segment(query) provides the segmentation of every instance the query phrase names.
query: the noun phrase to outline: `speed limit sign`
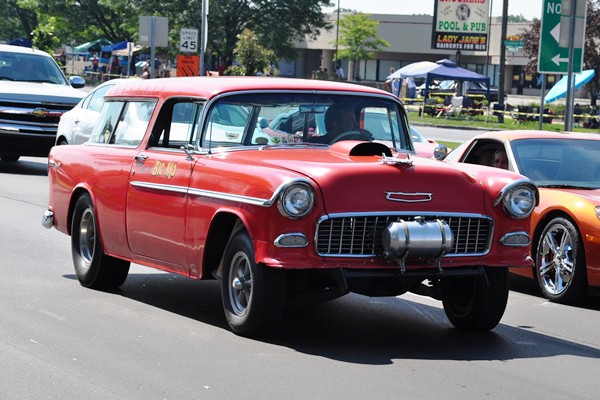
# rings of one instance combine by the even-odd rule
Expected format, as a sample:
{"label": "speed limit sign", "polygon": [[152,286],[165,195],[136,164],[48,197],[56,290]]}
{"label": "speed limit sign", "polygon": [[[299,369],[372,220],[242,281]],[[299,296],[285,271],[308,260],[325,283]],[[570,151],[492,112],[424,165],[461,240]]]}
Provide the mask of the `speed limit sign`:
{"label": "speed limit sign", "polygon": [[180,34],[180,52],[187,53],[198,53],[198,30],[194,29],[182,28]]}

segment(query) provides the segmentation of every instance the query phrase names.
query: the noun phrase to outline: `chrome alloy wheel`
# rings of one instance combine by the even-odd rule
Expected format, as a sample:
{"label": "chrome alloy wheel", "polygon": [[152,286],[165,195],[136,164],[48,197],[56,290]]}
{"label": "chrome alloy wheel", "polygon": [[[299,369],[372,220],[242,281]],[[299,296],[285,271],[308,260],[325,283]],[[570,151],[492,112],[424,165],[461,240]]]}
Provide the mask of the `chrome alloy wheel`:
{"label": "chrome alloy wheel", "polygon": [[559,295],[566,291],[573,280],[574,275],[573,244],[573,239],[570,233],[564,225],[557,224],[550,227],[546,232],[539,250],[538,257],[538,273],[540,278],[540,282],[546,292],[555,295]]}
{"label": "chrome alloy wheel", "polygon": [[229,276],[229,297],[231,302],[231,306],[236,315],[241,316],[245,314],[251,304],[252,298],[253,279],[250,265],[252,265],[246,253],[241,251],[236,253],[231,261],[231,264]]}

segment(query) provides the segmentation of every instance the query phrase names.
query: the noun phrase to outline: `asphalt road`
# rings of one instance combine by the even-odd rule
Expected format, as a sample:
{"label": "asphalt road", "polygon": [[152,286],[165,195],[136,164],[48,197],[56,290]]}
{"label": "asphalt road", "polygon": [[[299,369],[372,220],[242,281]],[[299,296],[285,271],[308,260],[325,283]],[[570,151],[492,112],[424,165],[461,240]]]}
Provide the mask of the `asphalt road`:
{"label": "asphalt road", "polygon": [[47,199],[46,159],[25,158],[17,163],[0,163],[0,251],[1,257],[0,306],[0,399],[304,399],[547,399],[597,399],[600,387],[597,374],[600,369],[600,301],[592,300],[584,307],[570,307],[549,303],[538,295],[528,281],[514,280],[508,308],[500,325],[492,333],[472,334],[456,331],[445,318],[440,302],[409,294],[398,298],[369,298],[353,294],[331,302],[290,307],[281,326],[274,336],[264,340],[249,340],[230,333],[221,308],[219,286],[214,282],[198,282],[134,265],[121,291],[110,293],[85,289],[78,284],[72,269],[69,238],[55,230],[45,230],[40,223]]}

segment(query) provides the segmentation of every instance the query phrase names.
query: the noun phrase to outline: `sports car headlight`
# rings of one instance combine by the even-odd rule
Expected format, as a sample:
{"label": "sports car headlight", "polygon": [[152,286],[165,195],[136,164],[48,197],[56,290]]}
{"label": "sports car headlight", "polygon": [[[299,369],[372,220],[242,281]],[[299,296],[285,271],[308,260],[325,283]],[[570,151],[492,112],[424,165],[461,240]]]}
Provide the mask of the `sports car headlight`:
{"label": "sports car headlight", "polygon": [[305,183],[294,183],[283,190],[279,198],[278,204],[278,208],[282,215],[291,218],[300,218],[305,216],[313,209],[315,198],[313,190],[311,186]]}
{"label": "sports car headlight", "polygon": [[505,187],[499,195],[494,204],[495,206],[502,203],[505,210],[508,214],[515,218],[521,219],[530,216],[538,202],[539,197],[537,188],[533,182],[529,180],[524,179],[513,182]]}

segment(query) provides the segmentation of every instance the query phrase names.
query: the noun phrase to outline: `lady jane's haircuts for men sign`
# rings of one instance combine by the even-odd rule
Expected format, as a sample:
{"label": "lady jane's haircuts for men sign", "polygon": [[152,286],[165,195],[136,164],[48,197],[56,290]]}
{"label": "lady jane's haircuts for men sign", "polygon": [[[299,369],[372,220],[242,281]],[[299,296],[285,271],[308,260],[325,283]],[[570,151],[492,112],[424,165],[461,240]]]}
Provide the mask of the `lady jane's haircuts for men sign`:
{"label": "lady jane's haircuts for men sign", "polygon": [[487,51],[489,16],[489,0],[435,0],[434,16],[432,34],[432,49],[438,49]]}

